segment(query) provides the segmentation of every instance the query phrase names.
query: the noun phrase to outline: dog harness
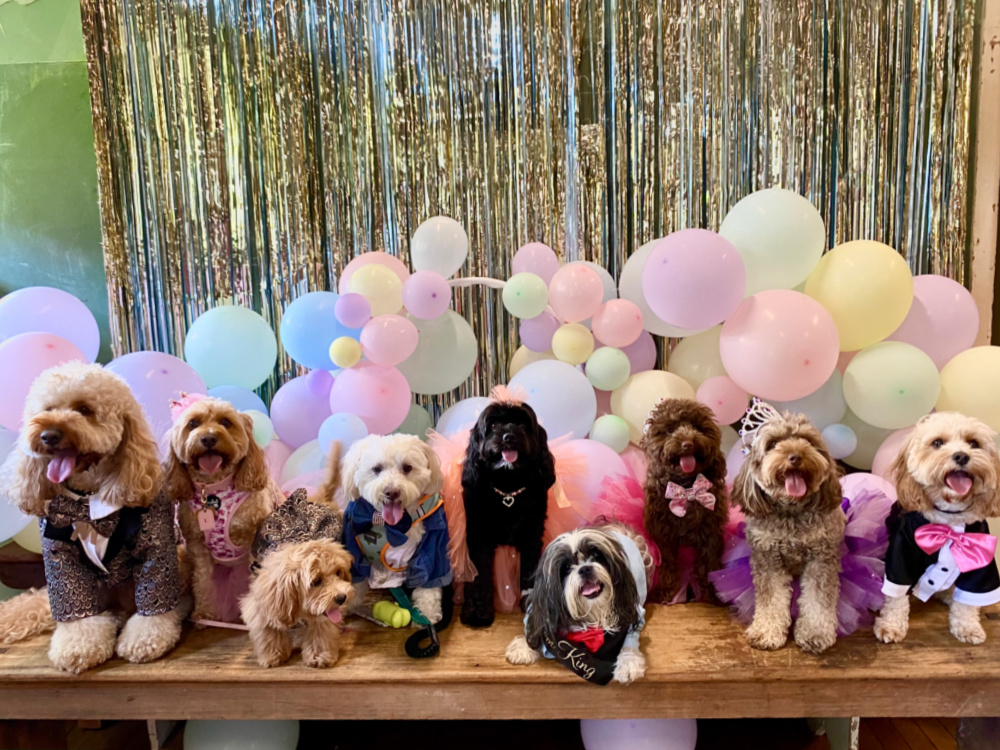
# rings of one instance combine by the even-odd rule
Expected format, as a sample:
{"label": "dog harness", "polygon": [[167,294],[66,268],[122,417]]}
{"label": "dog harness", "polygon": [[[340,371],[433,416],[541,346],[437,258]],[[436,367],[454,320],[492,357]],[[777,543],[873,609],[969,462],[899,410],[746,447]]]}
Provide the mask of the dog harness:
{"label": "dog harness", "polygon": [[229,479],[218,483],[196,487],[195,494],[188,501],[189,507],[195,514],[204,537],[205,544],[215,562],[226,564],[233,564],[245,558],[249,551],[245,548],[237,547],[229,537],[229,527],[234,515],[250,493],[236,490],[233,480]]}

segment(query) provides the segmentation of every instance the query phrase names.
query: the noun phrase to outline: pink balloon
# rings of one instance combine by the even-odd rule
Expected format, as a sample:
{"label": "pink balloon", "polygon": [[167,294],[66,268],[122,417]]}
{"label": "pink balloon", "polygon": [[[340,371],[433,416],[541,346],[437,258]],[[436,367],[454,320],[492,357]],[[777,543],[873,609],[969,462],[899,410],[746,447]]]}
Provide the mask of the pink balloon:
{"label": "pink balloon", "polygon": [[696,397],[698,401],[712,409],[717,423],[721,425],[731,424],[742,418],[746,411],[749,399],[748,393],[727,376],[717,376],[707,379],[698,387]]}
{"label": "pink balloon", "polygon": [[522,344],[530,350],[536,352],[546,352],[550,350],[552,345],[552,339],[556,330],[560,327],[560,322],[550,313],[544,312],[534,318],[522,319],[519,324],[519,334]]}
{"label": "pink balloon", "polygon": [[569,323],[579,322],[591,317],[603,303],[604,288],[600,276],[591,268],[583,264],[571,264],[562,267],[555,273],[549,285],[549,304],[558,318]]}
{"label": "pink balloon", "polygon": [[55,288],[38,286],[18,289],[0,298],[0,342],[20,333],[42,332],[57,335],[76,345],[84,354],[88,362],[95,362],[100,346],[100,331],[94,316],[83,302],[68,292]]}
{"label": "pink balloon", "polygon": [[[614,477],[618,475],[628,475],[630,472],[624,460],[612,449],[602,443],[588,439],[578,439],[567,442],[564,447],[568,454],[583,459],[587,469],[582,473],[561,475],[560,480],[580,490],[591,503],[598,498],[605,477]],[[588,516],[588,512],[582,512],[583,516]]]}
{"label": "pink balloon", "polygon": [[427,320],[436,318],[442,315],[450,305],[452,296],[450,284],[441,274],[431,271],[418,271],[410,276],[404,283],[402,289],[402,301],[407,311],[414,317]]}
{"label": "pink balloon", "polygon": [[371,434],[388,434],[399,427],[408,415],[412,398],[406,378],[395,368],[362,361],[351,368],[343,370],[335,380],[330,396],[330,408],[333,413],[347,412],[355,414],[363,420]]}
{"label": "pink balloon", "polygon": [[654,369],[656,363],[657,351],[655,342],[651,334],[644,330],[635,342],[621,348],[628,358],[630,363],[630,374]]}
{"label": "pink balloon", "polygon": [[277,439],[273,439],[263,450],[267,461],[269,473],[275,482],[280,482],[281,471],[294,449],[290,446]]}
{"label": "pink balloon", "polygon": [[393,366],[409,358],[417,347],[419,336],[416,326],[408,319],[393,313],[374,317],[362,328],[360,339],[363,354],[371,362],[377,365]]}
{"label": "pink balloon", "polygon": [[76,345],[64,338],[50,333],[32,332],[13,335],[0,344],[0,425],[12,430],[20,430],[26,398],[32,382],[44,371],[59,364],[71,361],[88,362],[87,357]]}
{"label": "pink balloon", "polygon": [[732,448],[729,453],[726,460],[727,469],[726,484],[731,487],[736,477],[746,458],[742,451],[743,445],[741,440],[737,440],[736,444]]}
{"label": "pink balloon", "polygon": [[381,251],[373,251],[357,256],[344,267],[341,274],[338,287],[339,293],[344,294],[348,292],[350,280],[356,270],[362,267],[373,263],[385,266],[394,272],[403,284],[410,276],[409,270],[398,258]]}
{"label": "pink balloon", "polygon": [[308,376],[301,376],[288,381],[276,392],[271,402],[270,415],[276,435],[291,448],[296,449],[308,442],[316,439],[321,425],[331,414],[327,396],[316,392],[310,385]]}
{"label": "pink balloon", "polygon": [[623,299],[612,299],[602,305],[592,318],[592,329],[595,336],[599,341],[607,346],[620,348],[625,347],[635,342],[643,331],[643,318],[641,309],[631,301]]}
{"label": "pink balloon", "polygon": [[559,269],[559,261],[555,252],[548,246],[542,243],[532,242],[524,245],[516,252],[512,260],[512,274],[526,272],[535,274],[542,278],[547,285]]}
{"label": "pink balloon", "polygon": [[876,452],[873,461],[871,473],[894,483],[894,477],[890,476],[891,466],[898,456],[903,445],[914,428],[906,427],[892,433],[885,439]]}
{"label": "pink balloon", "polygon": [[605,415],[612,414],[611,401],[611,391],[606,391],[595,389],[595,393],[597,400],[597,408],[595,420],[600,417]]}
{"label": "pink balloon", "polygon": [[206,394],[208,390],[203,380],[189,364],[182,360],[166,353],[151,351],[143,351],[127,354],[112,361],[105,367],[125,379],[137,400],[143,406],[155,437],[160,440],[172,426],[172,416],[170,412],[170,400],[180,398],[182,393]]}
{"label": "pink balloon", "polygon": [[723,364],[732,379],[748,392],[766,400],[788,401],[801,398],[815,391],[825,383],[838,363],[839,339],[834,321],[820,303],[802,293],[777,289],[762,292],[747,298],[724,323],[720,338],[720,351]]}
{"label": "pink balloon", "polygon": [[701,330],[717,325],[730,316],[742,302],[746,289],[746,272],[742,258],[730,242],[716,233],[703,229],[684,229],[671,234],[658,241],[649,255],[643,271],[642,282],[643,294],[652,312],[664,322],[683,328]]}
{"label": "pink balloon", "polygon": [[371,307],[369,301],[363,295],[356,293],[347,293],[339,296],[335,304],[334,310],[337,321],[348,328],[361,328],[371,317]]}
{"label": "pink balloon", "polygon": [[952,279],[938,275],[921,275],[914,278],[914,298],[909,312],[903,323],[886,339],[912,344],[929,355],[939,370],[956,355],[973,346],[977,337],[979,328],[979,314],[974,298],[966,288]]}
{"label": "pink balloon", "polygon": [[842,491],[845,496],[852,498],[856,497],[864,490],[870,490],[883,493],[894,501],[898,498],[895,486],[884,478],[863,472],[852,473],[841,478]]}
{"label": "pink balloon", "polygon": [[628,469],[631,474],[640,484],[644,484],[647,476],[647,460],[644,451],[636,445],[630,443],[623,452],[619,455],[625,462]]}

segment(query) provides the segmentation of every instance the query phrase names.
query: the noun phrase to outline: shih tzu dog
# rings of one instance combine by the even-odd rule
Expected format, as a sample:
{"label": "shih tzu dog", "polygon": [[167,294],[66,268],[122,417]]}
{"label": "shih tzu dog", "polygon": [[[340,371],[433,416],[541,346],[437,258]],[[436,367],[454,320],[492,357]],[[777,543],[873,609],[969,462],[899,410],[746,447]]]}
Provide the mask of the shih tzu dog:
{"label": "shih tzu dog", "polygon": [[512,397],[504,396],[484,408],[471,432],[463,467],[461,480],[466,521],[466,539],[469,557],[477,572],[475,579],[465,584],[461,621],[472,627],[488,627],[494,620],[494,560],[497,547],[507,545],[514,547],[520,555],[520,584],[522,593],[528,591],[541,555],[548,504],[548,493],[556,480],[554,459],[549,449],[547,435],[530,406]]}
{"label": "shih tzu dog", "polygon": [[753,648],[769,650],[784,646],[792,623],[791,609],[794,577],[798,577],[801,588],[793,639],[802,650],[819,654],[835,644],[842,550],[846,522],[837,467],[817,430],[803,415],[779,414],[769,406],[758,401],[747,416],[758,420],[756,430],[748,433],[743,440],[751,439],[749,454],[733,485],[733,499],[746,516],[746,536],[751,552],[751,565],[755,595],[755,613],[746,637]]}
{"label": "shih tzu dog", "polygon": [[639,649],[640,635],[645,623],[645,605],[648,576],[653,566],[644,539],[623,525],[605,524],[577,530],[558,536],[546,549],[539,564],[532,589],[529,594],[524,636],[518,636],[507,647],[506,658],[512,665],[532,664],[542,656],[556,660],[584,679],[603,686],[612,680],[628,684],[643,677],[647,662]]}
{"label": "shih tzu dog", "polygon": [[938,592],[950,592],[950,632],[961,642],[981,645],[987,637],[980,621],[980,607],[1000,602],[1000,577],[995,560],[997,539],[990,534],[986,518],[1000,516],[1000,461],[993,431],[980,421],[955,413],[941,412],[924,417],[909,436],[892,469],[896,483],[899,511],[888,522],[891,535],[883,590],[887,599],[873,629],[877,638],[884,643],[901,642],[908,632],[910,592],[924,602]]}

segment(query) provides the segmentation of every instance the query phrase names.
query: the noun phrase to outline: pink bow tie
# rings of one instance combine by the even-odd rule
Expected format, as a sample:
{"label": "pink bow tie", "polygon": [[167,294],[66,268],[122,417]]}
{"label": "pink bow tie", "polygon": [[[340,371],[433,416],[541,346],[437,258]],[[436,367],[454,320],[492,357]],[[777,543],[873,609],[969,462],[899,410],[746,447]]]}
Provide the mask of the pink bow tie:
{"label": "pink bow tie", "polygon": [[915,531],[915,541],[924,552],[931,554],[941,549],[948,541],[952,542],[951,551],[959,570],[963,573],[984,567],[995,557],[998,539],[990,534],[958,532],[943,524],[926,524]]}
{"label": "pink bow tie", "polygon": [[697,503],[709,510],[713,510],[716,503],[716,497],[711,493],[712,483],[699,473],[690,490],[672,482],[668,483],[664,496],[669,500],[669,507],[671,512],[678,517],[684,517],[687,512],[687,505],[691,502]]}

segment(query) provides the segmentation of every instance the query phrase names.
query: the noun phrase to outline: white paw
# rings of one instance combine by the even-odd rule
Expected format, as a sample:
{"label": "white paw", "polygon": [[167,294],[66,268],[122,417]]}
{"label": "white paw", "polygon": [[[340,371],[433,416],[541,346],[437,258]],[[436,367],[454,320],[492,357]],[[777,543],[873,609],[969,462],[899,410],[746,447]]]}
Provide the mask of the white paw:
{"label": "white paw", "polygon": [[749,645],[753,648],[760,650],[777,650],[784,646],[787,640],[787,632],[778,628],[768,628],[754,623],[746,630],[746,637]]}
{"label": "white paw", "polygon": [[897,643],[904,640],[908,631],[908,620],[902,621],[897,618],[877,616],[874,626],[874,634],[879,641],[885,643]]}
{"label": "white paw", "polygon": [[53,664],[64,671],[79,674],[108,660],[113,656],[117,629],[115,619],[107,614],[101,614],[73,621],[58,623],[51,639],[49,657]]}
{"label": "white paw", "polygon": [[613,679],[617,682],[624,684],[630,683],[643,677],[646,670],[646,660],[643,654],[636,649],[627,648],[621,651],[616,661],[613,675]]}
{"label": "white paw", "polygon": [[986,633],[979,622],[952,622],[950,630],[953,636],[960,641],[972,645],[978,645],[984,643],[986,639]]}
{"label": "white paw", "polygon": [[540,657],[540,653],[529,646],[524,636],[518,636],[513,639],[507,647],[505,654],[507,661],[513,665],[527,665],[535,663]]}
{"label": "white paw", "polygon": [[804,624],[800,619],[796,624],[794,632],[794,639],[797,645],[805,652],[815,654],[822,653],[834,645],[836,641],[836,633],[835,626],[831,623],[826,627],[816,627]]}
{"label": "white paw", "polygon": [[157,659],[171,649],[179,640],[181,629],[181,618],[176,610],[164,614],[148,616],[135,614],[127,621],[118,639],[116,651],[120,657],[134,663],[144,663]]}
{"label": "white paw", "polygon": [[413,591],[412,599],[413,603],[433,625],[441,621],[442,616],[441,589],[426,589],[418,588]]}

